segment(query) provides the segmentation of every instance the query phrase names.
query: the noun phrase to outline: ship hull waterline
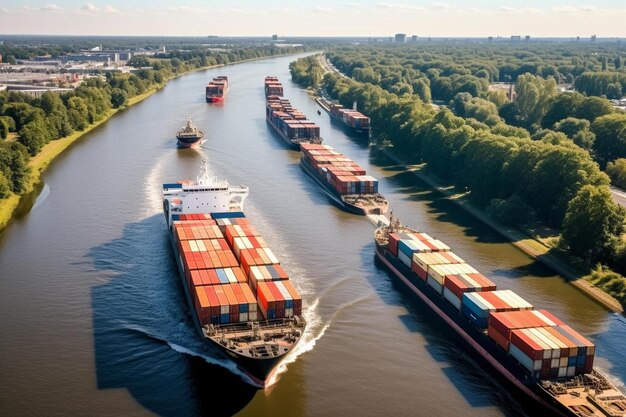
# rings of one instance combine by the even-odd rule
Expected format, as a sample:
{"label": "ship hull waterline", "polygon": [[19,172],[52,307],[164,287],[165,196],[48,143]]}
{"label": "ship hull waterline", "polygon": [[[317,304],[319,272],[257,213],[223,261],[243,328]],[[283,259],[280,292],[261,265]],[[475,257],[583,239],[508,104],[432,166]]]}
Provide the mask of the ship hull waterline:
{"label": "ship hull waterline", "polygon": [[[300,143],[290,140],[288,136],[283,133],[271,120],[270,118],[266,117],[266,122],[270,125],[272,129],[286,144],[289,148],[296,150],[300,150]],[[303,143],[322,143],[321,137],[319,140],[309,141],[304,140]]]}
{"label": "ship hull waterline", "polygon": [[[520,379],[520,375],[511,370],[513,361],[505,352],[494,345],[490,346],[485,335],[484,341],[480,341],[469,334],[478,332],[472,330],[469,321],[465,324],[455,320],[444,311],[455,308],[444,299],[437,294],[423,281],[415,275],[415,280],[410,280],[406,275],[410,274],[410,270],[384,248],[376,244],[376,256],[409,291],[415,295],[435,314],[442,320],[468,345],[472,348],[472,355],[495,371],[497,376],[517,393],[521,394],[523,398],[514,397],[521,400],[531,408],[550,412],[549,416],[578,417],[573,412],[556,401],[536,382],[530,382],[526,384]],[[432,297],[428,295],[430,289],[434,293]]]}

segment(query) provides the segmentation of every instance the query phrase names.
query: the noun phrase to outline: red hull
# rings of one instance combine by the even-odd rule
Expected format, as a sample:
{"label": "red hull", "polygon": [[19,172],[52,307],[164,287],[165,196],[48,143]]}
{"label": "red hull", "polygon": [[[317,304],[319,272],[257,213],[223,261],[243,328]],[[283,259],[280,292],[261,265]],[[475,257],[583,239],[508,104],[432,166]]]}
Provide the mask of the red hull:
{"label": "red hull", "polygon": [[218,102],[222,102],[224,99],[224,97],[209,97],[205,100],[207,100],[207,102],[213,103]]}

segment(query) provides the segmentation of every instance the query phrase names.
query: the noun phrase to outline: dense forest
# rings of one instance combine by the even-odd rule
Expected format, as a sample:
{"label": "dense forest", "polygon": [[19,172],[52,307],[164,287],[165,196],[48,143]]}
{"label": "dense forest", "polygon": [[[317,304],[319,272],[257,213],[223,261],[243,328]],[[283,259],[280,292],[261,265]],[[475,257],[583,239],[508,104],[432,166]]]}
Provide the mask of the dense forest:
{"label": "dense forest", "polygon": [[[0,201],[12,194],[20,194],[28,190],[29,180],[29,158],[38,154],[48,142],[65,137],[107,117],[112,110],[124,106],[130,98],[144,93],[151,89],[162,85],[170,78],[194,69],[212,65],[229,63],[254,58],[302,51],[302,48],[252,47],[247,46],[224,51],[215,51],[199,48],[189,51],[162,54],[154,57],[136,56],[128,64],[138,69],[132,73],[107,72],[99,76],[89,78],[73,91],[64,93],[46,92],[40,98],[21,93],[6,91],[0,92]],[[2,46],[5,50],[11,50],[17,56],[27,57],[44,52],[49,53],[57,47],[40,47],[29,49],[20,56],[17,51],[24,51],[5,42]],[[16,137],[12,140],[8,140],[11,133]]]}
{"label": "dense forest", "polygon": [[[578,257],[590,268],[597,263],[608,264],[622,273],[626,272],[626,246],[622,239],[626,211],[613,202],[609,189],[610,179],[601,169],[606,167],[611,177],[626,177],[626,150],[626,114],[614,108],[607,99],[572,91],[563,93],[558,92],[554,71],[544,72],[536,62],[529,68],[520,57],[512,59],[505,50],[500,57],[492,47],[481,51],[465,49],[465,55],[448,55],[461,47],[443,45],[440,50],[390,47],[386,48],[345,47],[336,49],[326,54],[333,64],[348,77],[330,73],[324,77],[323,86],[331,96],[348,107],[356,100],[359,109],[370,117],[377,137],[391,146],[390,150],[410,163],[425,163],[428,172],[469,192],[472,200],[500,222],[523,226],[537,221],[561,230],[561,248]],[[566,59],[544,51],[547,65],[557,68],[559,81],[564,76],[573,81],[582,75],[593,77],[597,65],[602,67],[602,55],[593,55],[584,62],[588,72],[566,71],[560,63]],[[490,89],[489,84],[502,78],[506,73],[515,84],[516,98],[511,102],[504,91]],[[292,72],[303,85],[312,85],[303,73],[316,64],[301,59],[292,65]],[[438,107],[430,104],[430,95],[444,99],[446,105]],[[626,289],[626,280],[612,281],[622,295]],[[569,62],[578,62],[588,55],[570,53]],[[492,57],[489,69],[481,64],[482,56]],[[440,87],[442,83],[454,87],[444,92]],[[525,56],[543,56],[528,51]],[[618,66],[612,70],[621,70],[621,57]]]}

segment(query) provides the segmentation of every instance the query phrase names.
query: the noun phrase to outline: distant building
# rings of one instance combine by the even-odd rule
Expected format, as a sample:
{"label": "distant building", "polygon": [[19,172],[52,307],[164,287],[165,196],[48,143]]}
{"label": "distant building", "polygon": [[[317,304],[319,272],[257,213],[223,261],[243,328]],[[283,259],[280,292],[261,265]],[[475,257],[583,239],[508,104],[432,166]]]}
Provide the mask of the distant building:
{"label": "distant building", "polygon": [[493,36],[489,36],[488,38],[488,42],[493,42]]}
{"label": "distant building", "polygon": [[397,33],[399,34],[395,34],[395,42],[398,43],[405,43],[406,41],[406,34],[402,33]]}
{"label": "distant building", "polygon": [[596,40],[596,36],[595,34],[591,36],[591,42],[595,42]]}
{"label": "distant building", "polygon": [[525,36],[525,41],[528,42],[530,41],[530,36],[528,35]]}
{"label": "distant building", "polygon": [[418,40],[418,36],[416,35],[412,35],[411,38],[411,42],[417,42]]}
{"label": "distant building", "polygon": [[276,40],[278,39],[278,35],[277,34],[273,34],[272,36],[272,40]]}
{"label": "distant building", "polygon": [[510,41],[518,42],[516,41],[521,41],[521,36],[519,35],[512,35],[510,39],[512,40]]}

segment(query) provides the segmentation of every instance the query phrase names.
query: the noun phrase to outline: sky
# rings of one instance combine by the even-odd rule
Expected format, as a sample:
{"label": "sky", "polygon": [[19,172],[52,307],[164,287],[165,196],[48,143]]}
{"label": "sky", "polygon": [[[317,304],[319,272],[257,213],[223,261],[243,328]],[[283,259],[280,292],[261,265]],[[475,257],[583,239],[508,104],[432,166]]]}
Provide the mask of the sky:
{"label": "sky", "polygon": [[307,0],[284,1],[276,0],[119,0],[93,1],[49,0],[41,2],[25,0],[0,0],[0,34],[105,35],[202,36],[210,35],[231,36],[268,36],[272,34],[287,36],[389,36],[399,32],[422,37],[472,37],[526,35],[533,37],[588,37],[595,34],[599,37],[626,37],[626,0],[413,0],[387,1]]}

